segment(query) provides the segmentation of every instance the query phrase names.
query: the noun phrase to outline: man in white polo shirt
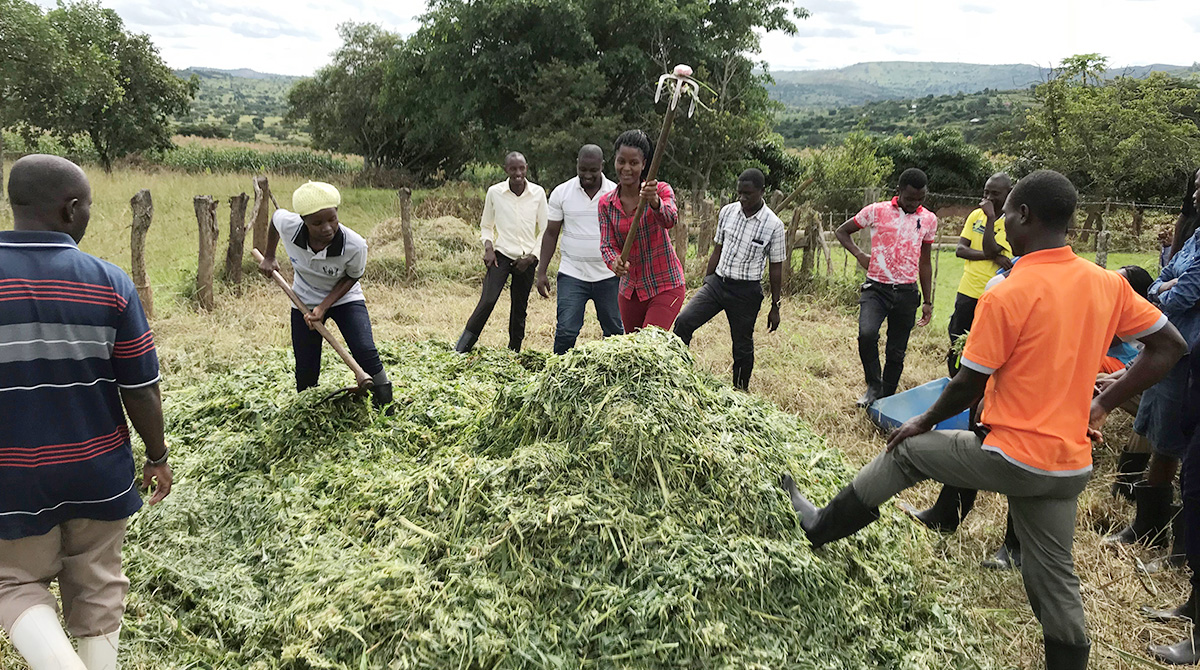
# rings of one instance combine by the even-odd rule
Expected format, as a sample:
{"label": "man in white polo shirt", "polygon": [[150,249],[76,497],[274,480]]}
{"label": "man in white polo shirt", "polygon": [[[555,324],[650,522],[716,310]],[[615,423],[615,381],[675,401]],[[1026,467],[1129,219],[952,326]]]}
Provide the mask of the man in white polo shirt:
{"label": "man in white polo shirt", "polygon": [[537,287],[541,297],[548,298],[550,291],[547,268],[562,234],[561,258],[557,280],[557,320],[554,348],[554,354],[562,354],[574,346],[582,325],[587,301],[592,299],[604,337],[621,334],[623,330],[618,304],[619,280],[605,264],[600,251],[600,232],[598,214],[599,198],[617,187],[603,175],[604,160],[602,149],[593,143],[580,148],[577,160],[577,177],[561,184],[552,191],[548,204],[548,225],[542,240],[541,253],[537,269]]}
{"label": "man in white polo shirt", "polygon": [[722,207],[704,283],[676,319],[674,331],[685,344],[690,344],[694,331],[724,310],[728,319],[733,347],[733,385],[747,391],[754,362],[753,330],[763,301],[762,278],[768,259],[772,302],[767,322],[769,332],[776,331],[780,322],[782,271],[786,257],[784,224],[764,202],[765,179],[761,170],[750,168],[739,176],[737,187],[738,201]]}
{"label": "man in white polo shirt", "polygon": [[536,255],[538,241],[547,223],[547,206],[544,188],[527,180],[527,161],[520,152],[511,152],[506,156],[504,167],[508,179],[488,188],[481,220],[481,238],[484,244],[484,262],[486,271],[480,300],[470,318],[455,348],[459,353],[466,353],[474,347],[511,274],[512,278],[509,326],[509,348],[519,352],[524,338],[528,298],[533,285],[538,259]]}

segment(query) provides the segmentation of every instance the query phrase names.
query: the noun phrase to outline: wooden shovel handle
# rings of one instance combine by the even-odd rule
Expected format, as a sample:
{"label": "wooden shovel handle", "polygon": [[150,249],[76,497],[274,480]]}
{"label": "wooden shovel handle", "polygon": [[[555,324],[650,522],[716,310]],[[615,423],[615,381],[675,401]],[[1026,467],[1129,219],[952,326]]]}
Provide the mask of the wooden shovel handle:
{"label": "wooden shovel handle", "polygon": [[[368,388],[374,385],[372,380],[341,343],[337,341],[323,323],[313,322],[313,327],[332,347],[353,372],[359,387]],[[272,271],[272,279],[281,288],[301,314],[307,314],[311,311],[298,297],[281,274],[277,271]],[[252,248],[252,256],[261,265],[265,256],[256,248]]]}

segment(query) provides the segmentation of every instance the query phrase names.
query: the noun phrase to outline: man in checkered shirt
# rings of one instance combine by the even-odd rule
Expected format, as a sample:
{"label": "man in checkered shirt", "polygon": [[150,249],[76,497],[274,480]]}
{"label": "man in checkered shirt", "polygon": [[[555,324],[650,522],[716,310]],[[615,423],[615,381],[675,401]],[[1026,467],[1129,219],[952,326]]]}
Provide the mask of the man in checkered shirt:
{"label": "man in checkered shirt", "polygon": [[674,332],[688,345],[694,332],[723,310],[729,322],[733,349],[733,384],[739,389],[748,390],[754,359],[753,330],[763,301],[762,276],[769,258],[772,305],[767,319],[768,332],[774,332],[780,324],[780,297],[784,261],[786,257],[784,224],[763,201],[765,180],[761,170],[749,169],[740,175],[737,186],[738,201],[725,206],[720,211],[713,252],[709,260],[703,285],[688,303],[676,320]]}

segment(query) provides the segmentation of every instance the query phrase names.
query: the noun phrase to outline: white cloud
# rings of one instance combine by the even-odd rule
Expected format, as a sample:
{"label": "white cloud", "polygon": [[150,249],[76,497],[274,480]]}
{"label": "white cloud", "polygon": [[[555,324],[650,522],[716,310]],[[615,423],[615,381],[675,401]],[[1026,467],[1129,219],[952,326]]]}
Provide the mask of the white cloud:
{"label": "white cloud", "polygon": [[[876,60],[951,61],[982,63],[1026,63],[1049,66],[1072,54],[1094,52],[1106,55],[1114,66],[1156,63],[1189,64],[1195,60],[1195,34],[1200,31],[1200,15],[1172,0],[1020,0],[955,2],[948,0],[896,3],[891,0],[797,0],[796,4],[810,9],[812,17],[799,23],[799,35],[765,35],[761,57],[773,70],[836,67]],[[103,5],[119,12],[130,29],[150,34],[171,67],[247,68],[282,74],[307,75],[328,62],[330,53],[340,45],[335,26],[348,21],[377,23],[403,35],[412,34],[426,8],[423,0],[261,0],[252,4],[233,0],[100,0]],[[55,0],[36,0],[40,5],[53,6]]]}

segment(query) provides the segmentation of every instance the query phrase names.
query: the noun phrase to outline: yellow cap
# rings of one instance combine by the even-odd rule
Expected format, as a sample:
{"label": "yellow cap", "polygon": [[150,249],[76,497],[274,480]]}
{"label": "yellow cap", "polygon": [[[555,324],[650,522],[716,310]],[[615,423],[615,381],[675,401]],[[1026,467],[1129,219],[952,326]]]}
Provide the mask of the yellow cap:
{"label": "yellow cap", "polygon": [[309,181],[296,189],[293,194],[292,204],[294,212],[303,217],[327,208],[334,208],[340,206],[341,198],[338,189],[331,184],[320,182]]}

